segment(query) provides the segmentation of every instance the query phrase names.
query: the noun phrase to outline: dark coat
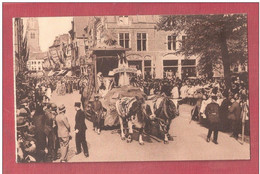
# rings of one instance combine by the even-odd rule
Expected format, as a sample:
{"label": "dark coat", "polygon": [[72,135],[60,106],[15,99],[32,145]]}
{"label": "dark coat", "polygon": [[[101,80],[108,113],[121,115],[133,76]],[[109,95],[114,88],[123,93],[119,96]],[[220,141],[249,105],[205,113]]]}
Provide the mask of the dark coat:
{"label": "dark coat", "polygon": [[33,123],[35,127],[35,133],[36,143],[37,151],[39,151],[44,150],[47,146],[45,130],[45,127],[46,117],[43,111],[39,109],[40,110],[37,110],[33,117]]}
{"label": "dark coat", "polygon": [[100,122],[102,117],[103,111],[103,107],[101,102],[99,101],[94,101],[92,104],[93,110],[95,113],[95,120],[96,122]]}
{"label": "dark coat", "polygon": [[210,124],[213,123],[219,123],[220,120],[219,115],[219,105],[217,103],[213,102],[211,103],[210,103],[206,106],[205,113],[206,117],[207,115],[207,119]]}
{"label": "dark coat", "polygon": [[46,116],[45,120],[45,124],[44,127],[45,125],[44,131],[47,136],[49,135],[49,133],[53,131],[53,127],[54,117],[50,109],[46,109],[45,112],[45,116]]}
{"label": "dark coat", "polygon": [[45,127],[46,123],[46,117],[44,112],[40,112],[42,113],[35,113],[33,117],[33,123],[35,127],[35,131],[38,132],[44,132]]}
{"label": "dark coat", "polygon": [[232,120],[239,120],[241,115],[241,108],[238,102],[236,101],[235,101],[228,110],[229,110],[229,113],[228,118]]}
{"label": "dark coat", "polygon": [[81,133],[81,131],[85,131],[87,128],[86,124],[85,123],[85,114],[81,109],[77,111],[75,119],[75,130],[78,129]]}
{"label": "dark coat", "polygon": [[228,107],[232,104],[229,99],[224,99],[222,103],[221,102],[220,111],[220,115],[221,119],[225,120],[226,119],[227,119],[229,111],[228,112]]}

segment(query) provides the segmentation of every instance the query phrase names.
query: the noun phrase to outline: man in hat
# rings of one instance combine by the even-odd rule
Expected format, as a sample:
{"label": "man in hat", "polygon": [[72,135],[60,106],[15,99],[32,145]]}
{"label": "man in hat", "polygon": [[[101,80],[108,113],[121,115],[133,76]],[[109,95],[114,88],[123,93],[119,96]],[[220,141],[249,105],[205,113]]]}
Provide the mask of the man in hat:
{"label": "man in hat", "polygon": [[64,105],[61,105],[59,108],[59,113],[56,118],[56,120],[58,128],[58,135],[60,144],[60,148],[61,156],[60,162],[67,162],[67,157],[69,148],[70,134],[70,125],[68,121],[66,114],[65,116],[66,110],[66,109]]}
{"label": "man in hat", "polygon": [[76,147],[77,151],[76,154],[82,153],[81,152],[81,145],[82,145],[84,153],[84,154],[87,158],[89,156],[87,143],[86,140],[85,134],[87,127],[85,123],[85,114],[81,109],[81,104],[80,102],[76,102],[74,106],[77,113],[76,112],[75,121],[75,126],[76,140]]}
{"label": "man in hat", "polygon": [[239,102],[240,102],[239,99],[238,94],[234,94],[236,95],[232,96],[231,101],[232,105],[230,106],[228,110],[229,110],[228,120],[229,118],[231,121],[232,126],[232,130],[233,134],[232,133],[231,137],[235,137],[233,138],[238,139],[238,136],[240,127],[241,119],[240,120],[241,112],[241,108]]}
{"label": "man in hat", "polygon": [[21,100],[20,117],[21,116],[28,118],[30,121],[31,117],[30,119],[31,115],[31,112],[29,108],[29,104],[28,106],[29,101],[28,98],[25,98]]}
{"label": "man in hat", "polygon": [[93,106],[93,110],[95,113],[95,117],[96,117],[94,121],[95,121],[95,125],[94,128],[97,133],[100,134],[101,124],[101,120],[103,108],[102,104],[99,100],[99,96],[96,94],[94,97],[93,105],[91,106]]}
{"label": "man in hat", "polygon": [[209,142],[211,137],[212,132],[214,131],[213,143],[218,144],[217,140],[218,136],[218,129],[220,120],[219,115],[219,105],[217,103],[217,96],[211,96],[212,102],[207,105],[205,110],[205,114],[207,117],[208,125],[208,129],[207,142]]}
{"label": "man in hat", "polygon": [[54,144],[54,152],[53,157],[54,155],[54,160],[57,159],[58,159],[57,154],[58,149],[60,148],[58,136],[58,129],[56,121],[56,117],[58,114],[57,109],[57,105],[53,103],[51,105],[51,111],[54,118],[53,121],[53,125],[54,135],[53,139],[54,138],[53,142]]}

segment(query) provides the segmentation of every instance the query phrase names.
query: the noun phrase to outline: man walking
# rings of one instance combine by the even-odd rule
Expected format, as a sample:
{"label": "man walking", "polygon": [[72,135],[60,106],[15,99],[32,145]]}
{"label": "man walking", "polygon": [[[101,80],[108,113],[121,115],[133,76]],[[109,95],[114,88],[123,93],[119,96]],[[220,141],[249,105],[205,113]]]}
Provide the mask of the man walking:
{"label": "man walking", "polygon": [[207,105],[205,111],[205,115],[207,116],[208,124],[208,129],[207,142],[209,142],[211,137],[212,132],[214,131],[213,143],[218,144],[217,140],[218,136],[218,128],[220,119],[219,118],[219,105],[217,103],[217,96],[212,96],[212,102]]}
{"label": "man walking", "polygon": [[59,115],[57,115],[56,120],[58,128],[58,134],[60,145],[61,157],[60,162],[67,162],[67,156],[69,147],[70,135],[70,126],[67,118],[65,114],[66,112],[65,106],[63,105],[62,104],[59,108]]}
{"label": "man walking", "polygon": [[75,106],[75,110],[77,111],[75,118],[75,124],[76,142],[76,148],[77,150],[76,155],[80,153],[81,153],[81,145],[82,145],[85,157],[89,157],[88,148],[86,140],[85,134],[87,127],[85,123],[85,115],[83,111],[81,109],[81,104],[80,102],[76,102],[74,106]]}
{"label": "man walking", "polygon": [[95,113],[95,117],[96,117],[94,121],[95,121],[95,130],[98,134],[99,136],[100,134],[101,124],[101,120],[103,108],[102,104],[99,100],[99,96],[97,94],[94,96],[95,100],[93,102],[93,110]]}

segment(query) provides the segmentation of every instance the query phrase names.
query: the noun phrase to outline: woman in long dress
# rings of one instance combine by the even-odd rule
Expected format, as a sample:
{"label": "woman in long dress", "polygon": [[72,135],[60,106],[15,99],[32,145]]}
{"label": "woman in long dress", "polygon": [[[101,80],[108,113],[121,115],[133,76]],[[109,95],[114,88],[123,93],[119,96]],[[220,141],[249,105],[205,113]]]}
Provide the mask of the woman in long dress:
{"label": "woman in long dress", "polygon": [[[130,78],[129,73],[124,72],[120,72],[119,74],[119,78],[118,85],[119,86],[129,85],[130,83]],[[128,62],[125,56],[126,55],[122,55],[122,56],[121,58],[118,54],[118,68],[128,68],[129,66],[128,67]]]}

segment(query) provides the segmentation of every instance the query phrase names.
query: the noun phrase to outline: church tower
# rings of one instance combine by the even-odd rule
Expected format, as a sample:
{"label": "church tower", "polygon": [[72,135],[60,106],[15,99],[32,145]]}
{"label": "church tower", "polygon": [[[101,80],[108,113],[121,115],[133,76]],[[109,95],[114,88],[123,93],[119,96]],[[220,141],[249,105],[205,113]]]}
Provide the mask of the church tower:
{"label": "church tower", "polygon": [[28,47],[30,49],[30,53],[37,53],[41,52],[39,44],[39,28],[38,19],[36,18],[30,18],[27,20],[26,35]]}

